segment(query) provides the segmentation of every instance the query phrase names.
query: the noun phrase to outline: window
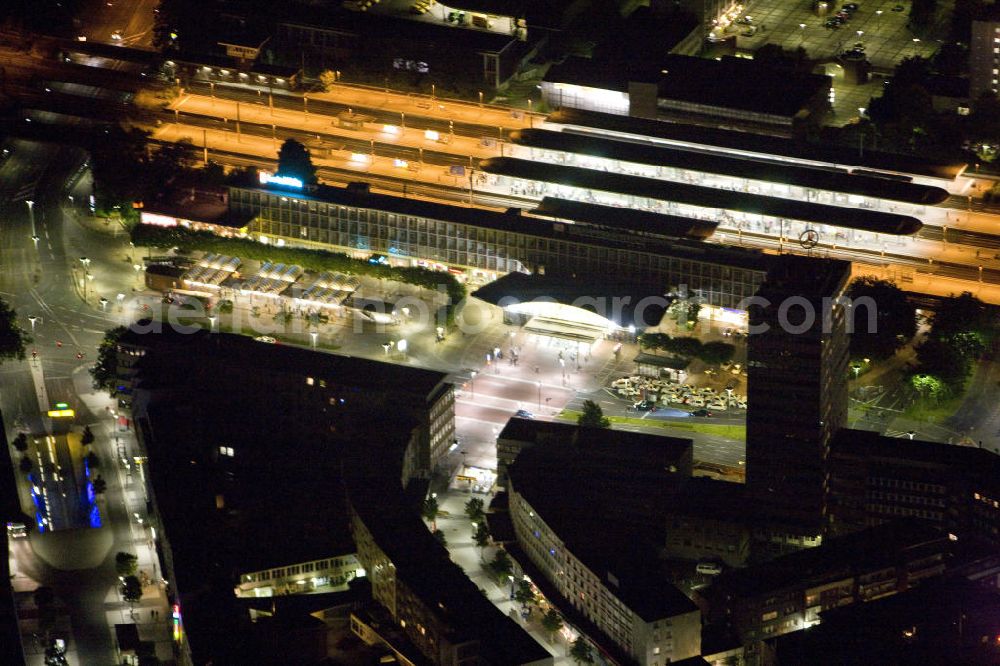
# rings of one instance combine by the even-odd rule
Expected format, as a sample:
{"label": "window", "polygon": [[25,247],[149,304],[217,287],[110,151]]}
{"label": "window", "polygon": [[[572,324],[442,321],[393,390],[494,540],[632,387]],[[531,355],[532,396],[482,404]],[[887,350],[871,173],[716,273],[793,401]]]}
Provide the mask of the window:
{"label": "window", "polygon": [[219,446],[219,454],[226,457],[234,457],[234,451],[233,447],[223,446]]}
{"label": "window", "polygon": [[312,386],[316,383],[313,377],[306,377],[306,383],[308,386]]}

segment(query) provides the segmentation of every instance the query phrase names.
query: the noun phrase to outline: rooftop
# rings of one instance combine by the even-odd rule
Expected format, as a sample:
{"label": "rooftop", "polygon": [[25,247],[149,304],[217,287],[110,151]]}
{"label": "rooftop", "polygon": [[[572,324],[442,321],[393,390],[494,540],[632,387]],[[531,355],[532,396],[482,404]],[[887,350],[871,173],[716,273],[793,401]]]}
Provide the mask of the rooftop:
{"label": "rooftop", "polygon": [[367,447],[351,447],[344,465],[345,481],[350,503],[380,548],[395,566],[397,579],[414,593],[425,607],[436,614],[450,631],[455,642],[478,639],[481,655],[486,663],[516,664],[549,659],[549,653],[512,620],[497,609],[479,590],[460,567],[451,560],[446,549],[435,539],[419,517],[419,506],[406,498],[400,485],[399,456],[385,448],[386,438],[380,438]]}
{"label": "rooftop", "polygon": [[718,60],[669,53],[656,63],[645,61],[638,65],[631,61],[622,62],[613,58],[604,60],[573,57],[549,69],[544,79],[549,82],[576,85],[622,92],[628,92],[630,81],[657,83],[659,98],[710,106],[721,107],[785,116],[794,116],[814,98],[830,86],[830,78],[824,75],[810,74],[761,64],[749,59],[725,57]]}
{"label": "rooftop", "polygon": [[857,572],[902,564],[901,555],[907,551],[925,549],[942,553],[947,549],[948,537],[933,526],[917,519],[906,519],[887,523],[844,536],[826,540],[820,546],[795,552],[761,564],[727,572],[718,577],[709,590],[709,595],[719,592],[741,598],[753,597],[796,586],[819,583],[841,576],[847,576]]}
{"label": "rooftop", "polygon": [[850,276],[851,270],[850,262],[832,259],[821,259],[789,254],[772,257],[771,269],[760,289],[761,294],[783,294],[814,298],[831,297],[836,296]]}
{"label": "rooftop", "polygon": [[697,219],[620,207],[609,206],[545,196],[537,207],[531,210],[529,214],[569,220],[620,232],[646,234],[663,237],[704,240],[712,235],[717,227],[716,223]]}
{"label": "rooftop", "polygon": [[874,460],[891,460],[914,464],[928,464],[960,468],[984,477],[994,479],[1000,484],[1000,456],[986,449],[933,442],[883,436],[875,431],[844,429],[837,431],[831,442],[831,455],[843,455],[864,456]]}
{"label": "rooftop", "polygon": [[709,209],[732,210],[748,213],[835,226],[858,228],[892,234],[914,234],[922,227],[921,221],[914,217],[860,208],[822,204],[682,183],[677,183],[656,179],[507,157],[482,159],[479,167],[487,173],[604,192],[636,196],[664,202],[675,202]]}
{"label": "rooftop", "polygon": [[[407,215],[424,217],[429,219],[558,240],[574,240],[581,243],[597,244],[609,248],[635,249],[634,239],[609,237],[596,239],[583,227],[576,229],[571,225],[521,215],[518,208],[502,213],[476,208],[444,204],[362,191],[355,188],[325,186],[321,185],[313,192],[307,193],[272,187],[251,186],[239,188],[306,201],[314,201]],[[703,244],[697,241],[657,239],[644,239],[642,245],[647,251],[691,260],[766,271],[765,258],[760,252],[742,249]]]}
{"label": "rooftop", "polygon": [[831,164],[849,168],[860,167],[897,173],[918,175],[952,181],[965,170],[967,164],[934,162],[917,156],[907,156],[866,150],[861,156],[856,149],[819,142],[806,142],[733,130],[728,130],[564,108],[549,116],[548,122],[580,126],[600,130],[633,134],[692,144],[698,144],[736,152],[755,153],[787,157],[820,164]]}
{"label": "rooftop", "polygon": [[[685,483],[690,473],[691,440],[587,428],[572,425],[562,429],[546,424],[533,429],[521,419],[512,419],[499,439],[527,438],[537,444],[522,450],[509,470],[511,492],[519,495],[532,506],[568,549],[602,580],[602,584],[646,621],[697,610],[693,603],[669,583],[658,566],[658,524],[671,492]],[[622,542],[632,544],[626,550],[621,547]],[[593,538],[598,531],[602,539]]]}
{"label": "rooftop", "polygon": [[183,345],[185,357],[198,356],[212,359],[223,367],[253,368],[254,372],[262,375],[298,373],[302,375],[327,379],[343,386],[350,386],[382,392],[392,391],[426,398],[438,390],[447,377],[446,373],[331,353],[321,353],[303,348],[259,342],[250,337],[226,333],[208,333],[204,331],[188,334],[174,330],[173,326],[161,326],[159,332],[143,333],[141,327],[137,325],[129,328],[119,343],[149,348],[161,344],[172,346]]}
{"label": "rooftop", "polygon": [[662,293],[646,285],[613,281],[604,281],[595,276],[562,276],[527,274],[512,272],[480,288],[471,295],[492,304],[508,306],[518,303],[550,301],[578,307],[598,314],[623,327],[634,326],[641,329],[657,326],[665,314],[668,301]]}
{"label": "rooftop", "polygon": [[831,86],[831,78],[825,75],[806,73],[760,63],[751,59],[726,56],[720,60],[675,54],[665,56],[659,82],[659,97],[698,104],[792,117]]}
{"label": "rooftop", "polygon": [[520,145],[655,166],[680,168],[708,174],[715,174],[795,186],[925,205],[940,204],[948,198],[949,193],[942,188],[848,173],[847,168],[823,168],[739,155],[721,155],[691,147],[684,148],[649,142],[630,141],[567,131],[560,132],[541,129],[526,129],[512,132],[510,138],[513,143]]}

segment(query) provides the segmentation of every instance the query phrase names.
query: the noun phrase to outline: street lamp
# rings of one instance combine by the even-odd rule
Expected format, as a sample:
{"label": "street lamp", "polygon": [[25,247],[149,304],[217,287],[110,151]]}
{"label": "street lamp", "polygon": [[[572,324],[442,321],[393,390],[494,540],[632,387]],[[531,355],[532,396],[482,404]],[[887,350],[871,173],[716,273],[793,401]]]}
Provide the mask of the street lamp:
{"label": "street lamp", "polygon": [[317,344],[318,332],[315,330],[311,330],[310,333],[312,347],[315,351]]}
{"label": "street lamp", "polygon": [[25,203],[27,204],[29,212],[29,217],[31,225],[32,239],[35,240],[36,246],[38,241],[37,236],[33,211],[34,200],[26,200]]}
{"label": "street lamp", "polygon": [[542,385],[540,381],[537,382],[538,396],[538,406],[539,412],[541,409],[541,387]]}
{"label": "street lamp", "polygon": [[106,308],[108,303],[109,302],[107,298],[103,297],[101,297],[99,301],[100,304],[102,308],[102,310],[106,312]]}
{"label": "street lamp", "polygon": [[29,317],[28,315],[28,320],[31,326],[32,332],[34,333],[36,323],[40,322],[40,318],[36,316],[32,315],[30,315]]}
{"label": "street lamp", "polygon": [[136,282],[138,285],[139,281],[139,274],[142,269],[142,265],[140,264],[133,264],[133,269],[135,270],[136,274]]}
{"label": "street lamp", "polygon": [[214,315],[209,315],[208,317],[210,324],[210,332],[215,332],[215,324],[217,319],[216,315],[212,314]]}
{"label": "street lamp", "polygon": [[88,272],[85,276],[85,282],[84,299],[86,302],[87,298],[87,293],[86,284],[93,281],[94,277],[94,275]]}
{"label": "street lamp", "polygon": [[805,23],[801,23],[799,24],[800,30],[800,47],[802,47],[804,40],[804,36],[805,28],[807,27]]}
{"label": "street lamp", "polygon": [[473,397],[474,397],[474,381],[477,374],[478,374],[476,370],[472,370],[471,372],[470,387],[470,392]]}

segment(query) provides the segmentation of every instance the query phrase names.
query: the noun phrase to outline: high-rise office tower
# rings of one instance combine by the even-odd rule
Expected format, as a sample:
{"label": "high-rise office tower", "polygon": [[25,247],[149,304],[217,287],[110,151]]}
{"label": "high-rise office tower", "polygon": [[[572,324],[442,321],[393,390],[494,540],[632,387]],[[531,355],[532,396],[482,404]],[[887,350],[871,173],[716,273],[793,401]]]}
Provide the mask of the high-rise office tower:
{"label": "high-rise office tower", "polygon": [[749,308],[750,331],[747,360],[749,409],[747,417],[747,484],[761,526],[768,526],[766,540],[793,548],[818,544],[823,522],[824,464],[830,439],[847,422],[848,337],[846,328],[848,308],[842,298],[852,269],[847,262],[784,255],[776,258],[774,265]]}

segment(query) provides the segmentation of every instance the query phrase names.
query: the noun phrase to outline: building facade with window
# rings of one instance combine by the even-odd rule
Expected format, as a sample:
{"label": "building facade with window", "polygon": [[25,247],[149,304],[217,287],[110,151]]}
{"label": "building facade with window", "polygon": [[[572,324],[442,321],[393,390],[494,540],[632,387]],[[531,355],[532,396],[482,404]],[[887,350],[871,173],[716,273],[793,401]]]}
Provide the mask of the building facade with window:
{"label": "building facade with window", "polygon": [[843,534],[901,517],[919,518],[957,535],[973,534],[1000,543],[1000,456],[986,449],[882,436],[875,432],[841,429],[833,439],[829,453],[827,494],[828,530],[831,534]]}
{"label": "building facade with window", "polygon": [[536,272],[614,274],[622,279],[657,281],[667,291],[682,289],[701,297],[706,304],[732,308],[757,291],[768,269],[759,254],[682,241],[672,242],[601,232],[593,228],[489,211],[321,186],[312,194],[255,187],[233,187],[230,191],[230,208],[234,215],[254,217],[249,228],[251,237],[266,243],[338,250],[363,259],[379,253],[398,265],[412,265],[447,270],[475,283],[490,282],[509,272]]}
{"label": "building facade with window", "polygon": [[1000,20],[994,17],[990,20],[976,20],[972,22],[972,28],[969,57],[970,74],[969,81],[969,88],[970,97],[973,102],[986,93],[996,93],[1000,88]]}
{"label": "building facade with window", "polygon": [[348,583],[355,578],[365,574],[354,552],[348,552],[328,558],[240,574],[236,592],[237,596],[268,597],[280,594],[305,593],[317,591],[337,591],[347,589]]}

